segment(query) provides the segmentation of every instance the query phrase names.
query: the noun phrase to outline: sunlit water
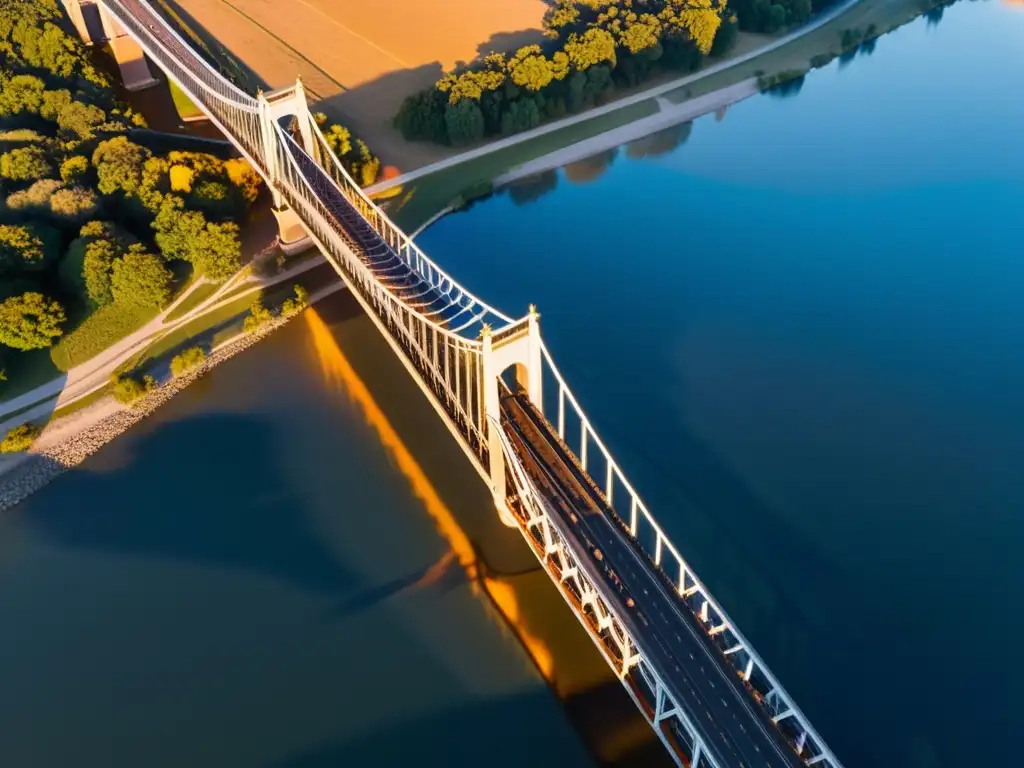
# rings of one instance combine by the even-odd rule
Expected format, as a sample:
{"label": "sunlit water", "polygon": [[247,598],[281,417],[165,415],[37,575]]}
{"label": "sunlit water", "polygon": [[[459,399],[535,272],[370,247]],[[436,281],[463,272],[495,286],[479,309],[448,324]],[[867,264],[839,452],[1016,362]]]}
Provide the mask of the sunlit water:
{"label": "sunlit water", "polygon": [[962,2],[936,21],[922,19],[880,40],[874,51],[810,74],[798,96],[753,98],[659,142],[686,141],[666,154],[642,157],[658,140],[632,146],[561,172],[553,190],[545,180],[495,197],[439,222],[419,238],[424,249],[490,303],[519,314],[536,301],[548,344],[594,421],[677,543],[848,766],[1019,765],[1017,730],[1024,676],[1012,650],[1024,626],[1017,609],[1024,599],[1024,470],[1024,13],[1005,4]]}

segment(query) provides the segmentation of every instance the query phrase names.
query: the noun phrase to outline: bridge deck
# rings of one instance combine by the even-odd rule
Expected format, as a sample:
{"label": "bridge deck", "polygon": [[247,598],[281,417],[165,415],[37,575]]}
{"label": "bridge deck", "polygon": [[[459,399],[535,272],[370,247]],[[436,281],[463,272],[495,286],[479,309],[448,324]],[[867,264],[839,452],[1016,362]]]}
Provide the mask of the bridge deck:
{"label": "bridge deck", "polygon": [[659,675],[702,734],[721,766],[792,768],[804,765],[715,645],[705,629],[654,570],[562,444],[545,418],[535,409],[524,393],[506,395],[502,402],[503,420],[525,470],[573,541],[577,556],[589,558],[592,570],[601,574],[606,599],[610,601],[645,654],[657,664]]}

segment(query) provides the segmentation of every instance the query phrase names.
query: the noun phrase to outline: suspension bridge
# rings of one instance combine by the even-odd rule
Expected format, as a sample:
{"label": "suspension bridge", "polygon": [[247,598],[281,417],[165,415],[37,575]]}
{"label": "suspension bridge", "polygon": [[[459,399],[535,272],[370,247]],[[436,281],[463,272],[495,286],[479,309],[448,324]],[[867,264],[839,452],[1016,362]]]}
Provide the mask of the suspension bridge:
{"label": "suspension bridge", "polygon": [[[532,306],[524,318],[509,317],[472,294],[421,251],[353,181],[330,150],[310,112],[301,82],[273,93],[249,95],[222,76],[144,0],[98,0],[104,34],[132,42],[199,106],[267,182],[284,236],[306,233],[326,256],[417,383],[492,492],[498,513],[507,526],[518,528],[567,603],[678,765],[705,768],[808,766],[842,768],[820,735],[675,547],[610,454],[562,376],[540,334],[539,316]],[[78,26],[84,0],[63,0]],[[140,84],[150,82],[132,61]]]}

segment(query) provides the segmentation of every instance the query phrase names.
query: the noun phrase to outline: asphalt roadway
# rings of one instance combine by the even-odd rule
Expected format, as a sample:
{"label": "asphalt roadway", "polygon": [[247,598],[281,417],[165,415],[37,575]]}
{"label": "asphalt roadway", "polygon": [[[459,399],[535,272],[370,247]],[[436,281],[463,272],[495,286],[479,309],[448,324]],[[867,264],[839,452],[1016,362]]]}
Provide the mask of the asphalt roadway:
{"label": "asphalt roadway", "polygon": [[[551,427],[523,394],[507,395],[502,400],[503,423],[531,480],[544,496],[560,530],[572,540],[578,559],[589,558],[587,572],[600,574],[602,590],[665,685],[701,734],[705,751],[711,752],[721,768],[794,768],[805,765],[749,691],[691,611],[661,579],[621,525],[612,518],[602,500],[558,440]],[[626,605],[631,597],[634,607]]]}

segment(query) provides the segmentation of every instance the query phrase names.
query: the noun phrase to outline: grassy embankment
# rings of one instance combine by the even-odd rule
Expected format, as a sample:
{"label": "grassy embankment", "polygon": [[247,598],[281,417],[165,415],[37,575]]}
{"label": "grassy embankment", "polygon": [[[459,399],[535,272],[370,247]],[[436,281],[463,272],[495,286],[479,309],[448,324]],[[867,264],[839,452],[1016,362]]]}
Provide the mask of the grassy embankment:
{"label": "grassy embankment", "polygon": [[[658,103],[651,98],[437,171],[382,193],[379,200],[398,225],[410,233],[446,207],[457,207],[468,198],[488,189],[492,179],[524,163],[659,112]],[[861,0],[820,27],[777,48],[714,73],[700,77],[662,96],[673,103],[681,103],[762,75],[788,71],[807,71],[816,57],[842,54],[841,36],[845,29],[865,29],[873,24],[880,33],[887,32],[919,16],[923,11],[919,0]],[[733,53],[734,57],[772,41],[768,36],[741,36],[741,41]],[[621,98],[671,82],[676,77],[667,75],[647,82],[633,91],[621,91],[616,95]],[[717,65],[719,61],[711,59],[707,66]]]}
{"label": "grassy embankment", "polygon": [[168,80],[168,86],[172,100],[180,118],[185,121],[201,119],[205,119],[205,115],[195,103],[172,81]]}
{"label": "grassy embankment", "polygon": [[[177,7],[167,0],[155,0],[157,8],[168,22],[172,24],[181,35],[198,49],[208,61],[230,80],[244,90],[250,91],[254,82],[252,73],[234,58],[229,51],[212,36],[184,17]],[[186,121],[206,117],[203,113],[186,94],[169,79],[168,84],[172,99],[180,117]]]}
{"label": "grassy embankment", "polygon": [[119,372],[147,369],[163,361],[188,346],[198,345],[213,348],[243,333],[243,324],[253,302],[258,298],[269,308],[275,308],[294,295],[294,286],[301,285],[310,294],[334,283],[340,279],[330,264],[323,264],[273,286],[240,295],[242,292],[251,290],[251,286],[241,286],[225,294],[221,299],[226,300],[223,305],[161,335],[118,368]]}

